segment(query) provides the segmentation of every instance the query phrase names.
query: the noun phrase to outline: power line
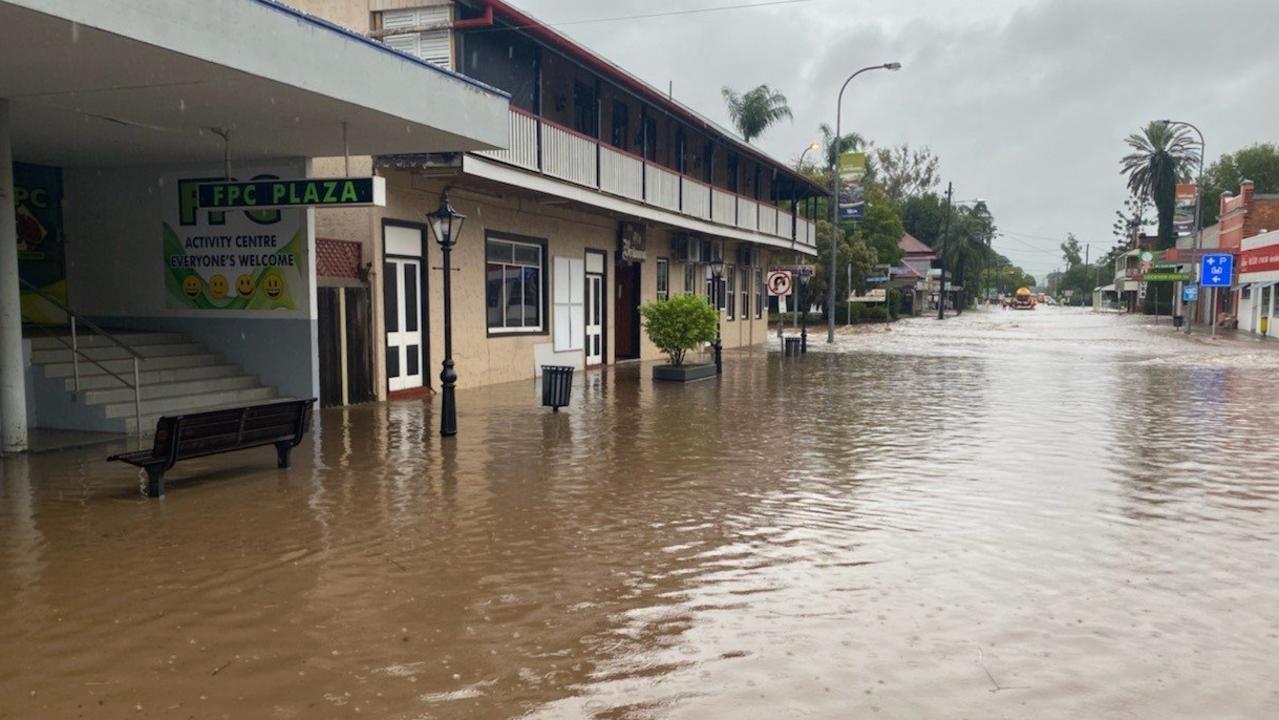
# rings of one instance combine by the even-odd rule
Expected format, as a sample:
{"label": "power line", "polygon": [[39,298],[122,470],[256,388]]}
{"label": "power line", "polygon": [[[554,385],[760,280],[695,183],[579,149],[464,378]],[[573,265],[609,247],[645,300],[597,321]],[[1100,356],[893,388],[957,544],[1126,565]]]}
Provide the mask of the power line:
{"label": "power line", "polygon": [[718,12],[774,6],[791,5],[811,2],[815,0],[764,0],[766,1],[713,7],[689,9],[620,16],[605,17],[557,22],[548,22],[537,25],[507,25],[476,29],[467,32],[484,32],[525,29],[544,26],[556,28],[578,25],[648,19]]}

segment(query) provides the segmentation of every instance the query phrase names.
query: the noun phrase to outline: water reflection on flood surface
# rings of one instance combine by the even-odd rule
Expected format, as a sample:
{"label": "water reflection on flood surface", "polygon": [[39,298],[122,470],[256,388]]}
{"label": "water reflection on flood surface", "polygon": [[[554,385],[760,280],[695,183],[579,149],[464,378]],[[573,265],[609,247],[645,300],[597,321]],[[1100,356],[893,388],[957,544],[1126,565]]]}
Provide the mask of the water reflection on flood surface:
{"label": "water reflection on flood surface", "polygon": [[599,718],[1257,718],[1278,716],[1279,502],[1279,353],[1269,344],[1179,338],[1135,319],[1044,309],[1033,313],[987,312],[945,321],[922,319],[847,337],[796,360],[763,351],[728,353],[724,379],[682,387],[651,384],[644,368],[622,368],[579,378],[572,409],[554,415],[540,408],[531,382],[460,392],[461,435],[441,444],[429,406],[416,401],[325,411],[290,471],[275,470],[270,448],[180,464],[162,502],[140,499],[131,470],[103,462],[104,449],[5,458],[0,491],[0,718],[348,718]]}

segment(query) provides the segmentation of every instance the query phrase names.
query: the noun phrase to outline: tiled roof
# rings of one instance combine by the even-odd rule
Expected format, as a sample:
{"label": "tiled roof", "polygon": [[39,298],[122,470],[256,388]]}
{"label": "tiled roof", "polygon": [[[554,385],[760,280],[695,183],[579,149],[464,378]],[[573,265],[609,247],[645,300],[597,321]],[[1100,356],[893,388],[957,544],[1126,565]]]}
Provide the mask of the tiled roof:
{"label": "tiled roof", "polygon": [[900,249],[908,255],[933,255],[934,253],[932,248],[908,233],[903,233],[898,243]]}

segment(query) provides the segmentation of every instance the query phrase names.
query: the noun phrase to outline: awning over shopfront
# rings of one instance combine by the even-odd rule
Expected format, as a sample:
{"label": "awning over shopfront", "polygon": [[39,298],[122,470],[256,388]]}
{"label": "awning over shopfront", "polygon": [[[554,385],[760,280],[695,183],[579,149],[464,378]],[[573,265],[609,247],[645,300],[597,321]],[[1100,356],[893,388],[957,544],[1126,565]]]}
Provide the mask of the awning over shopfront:
{"label": "awning over shopfront", "polygon": [[82,0],[0,0],[0,99],[9,101],[13,150],[16,160],[69,167],[221,160],[225,147],[219,132],[229,134],[231,158],[342,156],[342,123],[346,123],[350,154],[476,150],[504,147],[508,138],[508,97],[501,92],[270,0],[138,0],[131,2],[86,2]]}
{"label": "awning over shopfront", "polygon": [[[101,187],[101,235],[78,246],[82,266],[114,256],[112,242],[136,251],[136,262],[122,264],[142,278],[151,266],[141,257],[152,251],[160,259],[160,212],[150,218],[158,167],[218,167],[226,154],[233,169],[280,158],[299,176],[306,158],[422,152],[451,152],[505,147],[508,141],[509,95],[270,0],[0,0],[0,249],[0,319],[0,452],[23,450],[27,444],[27,410],[12,166],[17,162],[51,167],[68,175],[150,168],[142,185]],[[292,322],[301,326],[300,353],[314,347],[313,283],[299,270],[299,298]],[[143,286],[128,312],[145,318],[164,310],[162,283]],[[135,227],[155,227],[154,250],[143,232],[125,230],[121,217],[137,215]],[[311,356],[297,375],[316,377]],[[105,312],[90,302],[80,313]],[[311,232],[300,232],[304,243],[314,239]],[[133,296],[124,289],[111,297]],[[263,320],[256,327],[275,327]]]}

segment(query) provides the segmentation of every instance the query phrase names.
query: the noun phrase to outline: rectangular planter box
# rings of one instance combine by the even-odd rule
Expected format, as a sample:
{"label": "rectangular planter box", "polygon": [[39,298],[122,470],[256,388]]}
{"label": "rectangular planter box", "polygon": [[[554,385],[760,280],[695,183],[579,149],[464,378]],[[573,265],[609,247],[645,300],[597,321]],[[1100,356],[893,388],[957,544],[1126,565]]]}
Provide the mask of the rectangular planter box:
{"label": "rectangular planter box", "polygon": [[688,382],[716,377],[716,369],[714,364],[696,364],[676,367],[668,365],[653,366],[653,380],[677,382]]}

